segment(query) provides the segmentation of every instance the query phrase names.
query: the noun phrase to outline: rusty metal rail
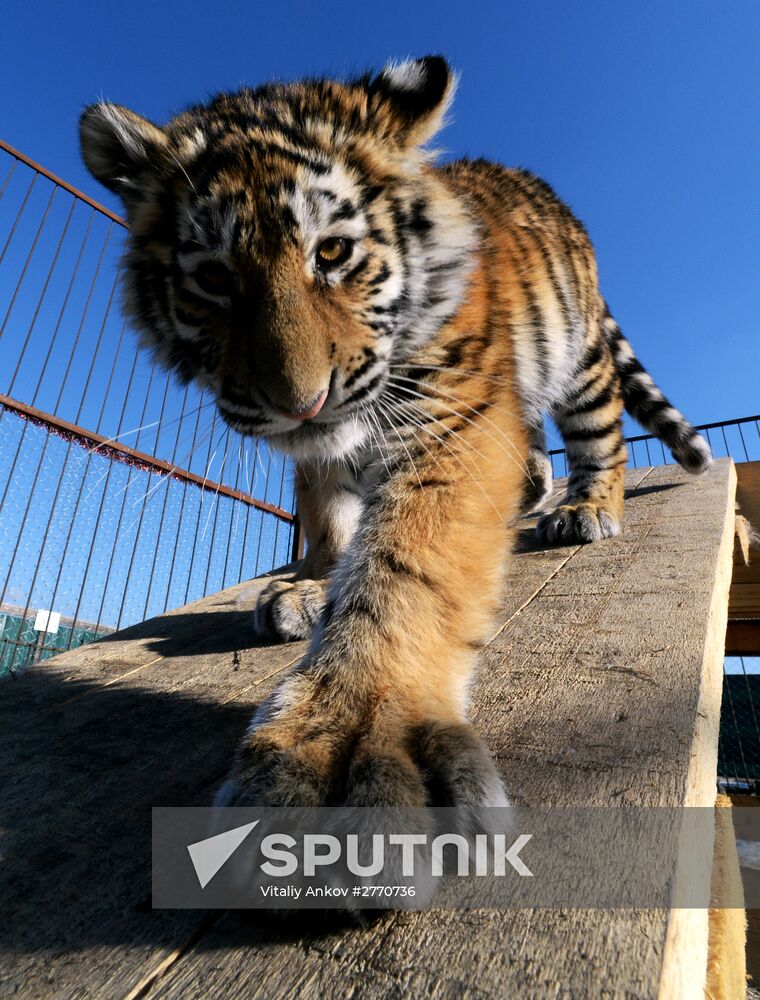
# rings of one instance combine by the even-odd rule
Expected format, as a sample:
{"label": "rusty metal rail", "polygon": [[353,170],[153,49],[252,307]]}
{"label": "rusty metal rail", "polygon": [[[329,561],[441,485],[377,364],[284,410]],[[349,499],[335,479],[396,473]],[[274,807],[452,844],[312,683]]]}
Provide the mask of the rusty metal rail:
{"label": "rusty metal rail", "polygon": [[[716,457],[732,457],[736,462],[760,460],[760,414],[735,419],[697,425],[696,429],[705,435]],[[645,434],[625,438],[628,449],[628,463],[630,467],[650,466],[662,464],[673,464],[673,460],[665,446],[655,435]],[[568,476],[568,466],[564,449],[554,449],[549,452],[554,476]]]}
{"label": "rusty metal rail", "polygon": [[[84,193],[50,171],[0,138],[0,148],[16,160],[29,167],[36,173],[49,180],[58,187],[73,195],[76,199],[88,205],[106,217],[126,228],[127,224],[125,220],[111,211],[100,203],[92,199]],[[0,190],[0,196],[4,193]]]}
{"label": "rusty metal rail", "polygon": [[172,465],[167,461],[134,449],[67,421],[43,412],[0,393],[0,406],[32,420],[39,426],[46,426],[58,432],[59,436],[78,442],[94,445],[93,451],[107,457],[132,461],[178,480],[193,483],[210,492],[222,496],[226,496],[272,514],[287,522],[294,522],[295,516],[292,512],[258,499],[240,490]]}

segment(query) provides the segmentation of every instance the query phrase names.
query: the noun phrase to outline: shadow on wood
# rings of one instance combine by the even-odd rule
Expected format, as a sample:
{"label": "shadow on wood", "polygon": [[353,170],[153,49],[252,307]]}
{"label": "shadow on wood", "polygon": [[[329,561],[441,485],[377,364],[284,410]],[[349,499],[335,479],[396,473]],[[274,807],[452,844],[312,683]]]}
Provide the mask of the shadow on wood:
{"label": "shadow on wood", "polygon": [[[389,915],[370,927],[337,926],[311,914],[298,926],[247,915],[150,910],[150,808],[159,805],[207,805],[255,705],[299,657],[304,647],[253,644],[249,620],[256,589],[248,583],[69,653],[4,683],[0,704],[2,718],[4,886],[0,900],[0,994],[91,997],[356,995],[358,976],[368,997],[619,995],[684,997],[702,995],[707,961],[707,911],[441,911]],[[540,549],[528,520],[522,525],[502,610],[481,658],[472,718],[498,759],[515,802],[531,805],[713,805],[723,649],[732,553],[735,479],[731,463],[720,462],[702,479],[692,480],[675,467],[631,470],[624,534],[593,546]]]}

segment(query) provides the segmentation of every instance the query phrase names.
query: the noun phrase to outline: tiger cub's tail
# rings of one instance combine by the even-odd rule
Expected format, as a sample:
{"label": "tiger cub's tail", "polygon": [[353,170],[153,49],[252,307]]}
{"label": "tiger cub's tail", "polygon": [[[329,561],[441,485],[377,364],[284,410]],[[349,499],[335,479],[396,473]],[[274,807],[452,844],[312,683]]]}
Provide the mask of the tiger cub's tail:
{"label": "tiger cub's tail", "polygon": [[625,408],[646,430],[652,433],[666,444],[679,464],[690,473],[701,474],[709,468],[713,460],[709,445],[679,411],[674,408],[636,357],[633,350],[610,313],[606,311],[603,324],[621,382]]}

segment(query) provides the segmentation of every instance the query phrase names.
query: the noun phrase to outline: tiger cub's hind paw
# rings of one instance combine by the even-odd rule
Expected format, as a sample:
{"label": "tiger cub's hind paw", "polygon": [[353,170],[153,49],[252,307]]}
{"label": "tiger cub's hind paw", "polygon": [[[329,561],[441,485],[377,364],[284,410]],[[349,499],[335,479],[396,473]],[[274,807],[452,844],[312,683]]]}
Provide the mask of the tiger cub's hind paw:
{"label": "tiger cub's hind paw", "polygon": [[327,581],[306,579],[293,581],[277,579],[266,586],[259,596],[254,613],[254,629],[260,637],[289,642],[308,638],[324,607]]}
{"label": "tiger cub's hind paw", "polygon": [[583,501],[576,503],[564,504],[540,518],[536,527],[536,533],[539,541],[551,544],[589,543],[618,535],[621,529],[619,517],[613,512],[601,505],[590,501]]}

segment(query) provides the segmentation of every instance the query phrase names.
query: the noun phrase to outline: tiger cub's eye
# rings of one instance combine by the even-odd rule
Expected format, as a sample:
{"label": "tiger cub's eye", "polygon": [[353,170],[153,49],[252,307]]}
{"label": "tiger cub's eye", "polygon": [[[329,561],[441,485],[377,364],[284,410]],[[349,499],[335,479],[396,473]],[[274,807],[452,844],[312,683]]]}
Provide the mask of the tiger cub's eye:
{"label": "tiger cub's eye", "polygon": [[322,270],[327,270],[335,267],[345,262],[351,254],[353,247],[353,241],[347,239],[336,237],[330,237],[320,242],[316,251],[316,257],[318,265]]}
{"label": "tiger cub's eye", "polygon": [[231,294],[234,284],[233,276],[229,269],[222,263],[217,261],[205,261],[194,270],[192,277],[201,289],[210,294],[220,296],[227,296]]}

